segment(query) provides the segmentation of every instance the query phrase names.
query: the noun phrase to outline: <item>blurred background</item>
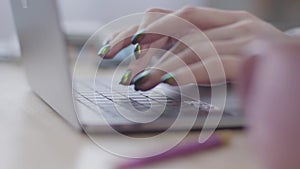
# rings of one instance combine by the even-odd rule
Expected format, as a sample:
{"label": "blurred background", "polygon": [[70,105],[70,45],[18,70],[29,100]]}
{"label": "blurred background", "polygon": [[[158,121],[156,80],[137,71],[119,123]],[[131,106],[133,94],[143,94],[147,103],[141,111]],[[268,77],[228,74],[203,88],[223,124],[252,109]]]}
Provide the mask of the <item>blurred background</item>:
{"label": "blurred background", "polygon": [[[246,10],[268,21],[280,29],[284,31],[294,27],[300,26],[300,0],[231,0],[171,0],[131,0],[127,1],[111,0],[107,1],[101,0],[58,0],[60,11],[62,18],[62,24],[69,40],[75,43],[82,43],[99,27],[119,17],[136,12],[142,12],[151,7],[157,7],[175,10],[186,5],[206,6],[224,9],[241,10]],[[20,57],[19,47],[10,7],[10,0],[0,0],[0,60],[13,60]]]}

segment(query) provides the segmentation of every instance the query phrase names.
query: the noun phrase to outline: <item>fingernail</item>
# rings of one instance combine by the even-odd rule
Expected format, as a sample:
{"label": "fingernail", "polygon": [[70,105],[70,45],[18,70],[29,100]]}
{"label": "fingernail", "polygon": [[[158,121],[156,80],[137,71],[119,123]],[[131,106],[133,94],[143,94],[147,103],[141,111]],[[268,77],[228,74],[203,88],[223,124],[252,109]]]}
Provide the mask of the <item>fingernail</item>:
{"label": "fingernail", "polygon": [[164,83],[172,85],[176,84],[176,82],[174,78],[174,75],[172,73],[168,73],[164,75],[161,77],[161,82]]}
{"label": "fingernail", "polygon": [[134,50],[134,54],[136,59],[139,59],[141,54],[141,45],[140,44],[136,44]]}
{"label": "fingernail", "polygon": [[110,45],[109,44],[105,44],[107,45],[102,46],[100,50],[98,52],[98,56],[103,57],[108,53],[110,49]]}
{"label": "fingernail", "polygon": [[118,83],[124,85],[129,85],[130,83],[130,79],[132,75],[131,71],[127,71],[122,77],[120,82]]}
{"label": "fingernail", "polygon": [[131,40],[132,44],[135,44],[141,41],[143,38],[145,34],[144,35],[145,29],[142,29],[137,32],[135,34],[132,38]]}
{"label": "fingernail", "polygon": [[150,71],[143,71],[143,72],[139,74],[133,79],[133,83],[134,83],[136,87],[140,84],[141,80],[150,75]]}

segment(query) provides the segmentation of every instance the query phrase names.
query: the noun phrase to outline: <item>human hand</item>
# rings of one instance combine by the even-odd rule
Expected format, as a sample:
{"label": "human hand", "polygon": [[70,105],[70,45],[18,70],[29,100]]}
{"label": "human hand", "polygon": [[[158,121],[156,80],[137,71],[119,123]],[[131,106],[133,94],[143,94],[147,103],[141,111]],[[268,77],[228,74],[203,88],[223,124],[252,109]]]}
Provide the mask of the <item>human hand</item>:
{"label": "human hand", "polygon": [[[177,11],[171,11],[160,9],[153,9],[146,12],[144,20],[140,24],[118,33],[111,39],[110,44],[103,47],[98,53],[105,58],[111,58],[122,49],[132,43],[137,44],[136,51],[138,58],[131,63],[123,77],[120,83],[125,85],[134,84],[137,90],[148,90],[163,82],[172,85],[182,85],[195,82],[201,85],[206,84],[214,84],[226,81],[234,81],[240,65],[240,50],[246,45],[258,36],[284,37],[286,35],[274,27],[249,13],[242,11],[230,11],[207,8],[193,7],[186,7]],[[161,56],[154,66],[147,68],[151,59],[158,51]],[[211,76],[208,71],[219,72],[221,66],[225,75],[225,80],[221,73],[215,73]],[[185,21],[192,24],[182,24]],[[200,29],[206,36],[201,35]],[[159,49],[164,49],[164,53]]]}

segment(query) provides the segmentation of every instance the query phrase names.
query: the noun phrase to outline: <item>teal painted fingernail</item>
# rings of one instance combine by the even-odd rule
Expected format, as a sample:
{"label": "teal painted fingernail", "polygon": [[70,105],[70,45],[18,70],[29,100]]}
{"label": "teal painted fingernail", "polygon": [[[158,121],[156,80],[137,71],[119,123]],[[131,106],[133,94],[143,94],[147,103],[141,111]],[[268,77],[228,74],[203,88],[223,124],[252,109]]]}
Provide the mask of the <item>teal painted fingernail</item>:
{"label": "teal painted fingernail", "polygon": [[142,51],[141,46],[140,44],[136,44],[134,50],[134,54],[136,59],[139,59],[141,54],[141,49]]}
{"label": "teal painted fingernail", "polygon": [[127,71],[122,77],[120,82],[118,83],[124,85],[129,85],[130,83],[130,79],[132,75],[133,74],[129,71]]}
{"label": "teal painted fingernail", "polygon": [[110,45],[108,44],[103,46],[102,46],[100,50],[98,52],[98,56],[103,57],[108,53],[110,49]]}
{"label": "teal painted fingernail", "polygon": [[173,74],[172,73],[168,73],[166,74],[161,77],[161,81],[162,83],[166,83],[171,85],[176,84],[176,82]]}
{"label": "teal painted fingernail", "polygon": [[142,40],[145,34],[144,35],[145,29],[142,29],[137,32],[135,34],[132,38],[131,40],[132,44],[136,44]]}
{"label": "teal painted fingernail", "polygon": [[150,75],[150,71],[143,71],[143,72],[139,74],[133,79],[133,83],[136,85],[139,85],[139,82],[141,82],[141,80]]}

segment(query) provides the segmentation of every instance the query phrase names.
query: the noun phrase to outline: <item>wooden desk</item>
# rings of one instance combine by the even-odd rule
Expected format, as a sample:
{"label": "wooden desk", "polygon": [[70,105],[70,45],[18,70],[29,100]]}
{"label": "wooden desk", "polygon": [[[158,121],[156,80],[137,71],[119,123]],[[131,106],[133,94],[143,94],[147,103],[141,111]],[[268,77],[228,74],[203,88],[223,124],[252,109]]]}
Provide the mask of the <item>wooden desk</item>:
{"label": "wooden desk", "polygon": [[[0,62],[0,129],[1,133],[0,142],[0,168],[3,169],[67,169],[110,169],[125,159],[115,156],[101,149],[90,141],[87,136],[74,130],[69,126],[50,108],[36,96],[31,92],[26,80],[23,70],[19,63],[10,63]],[[194,154],[190,156],[169,161],[145,167],[146,169],[154,168],[191,169],[195,168],[208,169],[259,169],[253,154],[243,131],[234,131],[234,136],[231,145],[203,153]],[[106,135],[100,136],[116,145],[124,144],[124,147],[129,146],[125,143],[121,143],[112,136]],[[197,138],[199,132],[192,132],[187,139]]]}

